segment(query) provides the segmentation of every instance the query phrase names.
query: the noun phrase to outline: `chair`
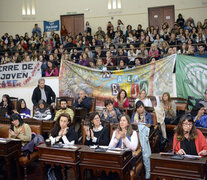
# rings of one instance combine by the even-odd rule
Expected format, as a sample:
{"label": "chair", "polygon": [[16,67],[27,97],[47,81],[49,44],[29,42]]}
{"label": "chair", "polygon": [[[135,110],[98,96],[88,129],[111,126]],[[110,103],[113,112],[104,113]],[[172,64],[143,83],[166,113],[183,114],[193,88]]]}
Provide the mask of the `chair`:
{"label": "chair", "polygon": [[18,99],[17,97],[10,97],[10,101],[11,101],[13,105],[15,110],[17,109]]}
{"label": "chair", "polygon": [[175,102],[176,106],[176,110],[179,111],[184,111],[185,112],[188,108],[188,100],[183,98],[177,97],[171,97],[171,100]]}
{"label": "chair", "polygon": [[[24,169],[24,179],[27,179],[27,166],[31,164],[31,163],[39,158],[39,153],[38,151],[34,151],[34,152],[30,154],[30,158],[27,157],[29,156],[22,156],[19,158],[19,162],[20,164]],[[34,120],[32,120],[30,119],[31,122],[29,122],[29,120],[25,122],[28,123],[31,128],[32,132],[36,133],[37,134],[41,134],[42,126],[42,121]]]}
{"label": "chair", "polygon": [[90,113],[94,112],[96,109],[96,98],[91,98],[92,100],[92,105],[90,111]]}

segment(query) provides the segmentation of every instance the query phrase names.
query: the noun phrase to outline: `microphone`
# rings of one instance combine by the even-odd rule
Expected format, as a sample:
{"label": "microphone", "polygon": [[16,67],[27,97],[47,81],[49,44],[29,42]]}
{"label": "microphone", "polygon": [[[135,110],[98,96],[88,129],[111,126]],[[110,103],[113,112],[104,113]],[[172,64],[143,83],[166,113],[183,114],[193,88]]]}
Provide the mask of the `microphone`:
{"label": "microphone", "polygon": [[95,152],[105,152],[106,150],[105,149],[100,147],[99,145],[100,143],[100,139],[104,131],[104,126],[97,140],[97,147],[95,148]]}
{"label": "microphone", "polygon": [[184,140],[185,135],[189,132],[187,131],[185,131],[183,136],[181,140],[179,142],[178,140],[173,149],[174,150],[174,154],[171,158],[171,159],[175,159],[182,160],[184,159],[184,156],[182,155],[176,154],[176,148],[178,143]]}

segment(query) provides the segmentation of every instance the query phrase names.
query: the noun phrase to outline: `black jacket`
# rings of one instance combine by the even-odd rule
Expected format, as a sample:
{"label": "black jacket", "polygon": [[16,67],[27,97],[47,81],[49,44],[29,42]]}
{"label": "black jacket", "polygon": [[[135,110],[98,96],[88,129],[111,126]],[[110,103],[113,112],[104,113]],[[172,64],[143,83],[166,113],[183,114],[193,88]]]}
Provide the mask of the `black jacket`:
{"label": "black jacket", "polygon": [[79,105],[78,100],[81,98],[77,98],[73,105],[73,106],[78,107],[80,107],[88,109],[88,111],[91,109],[92,105],[92,99],[89,97],[85,97]]}
{"label": "black jacket", "polygon": [[[51,88],[50,86],[46,85],[45,85],[44,89],[46,94],[47,100],[46,104],[47,103],[49,105],[54,102],[55,102],[55,100],[56,96],[54,92]],[[41,92],[39,86],[38,86],[34,89],[32,97],[32,101],[35,107],[36,106],[38,105],[38,102],[41,98]]]}

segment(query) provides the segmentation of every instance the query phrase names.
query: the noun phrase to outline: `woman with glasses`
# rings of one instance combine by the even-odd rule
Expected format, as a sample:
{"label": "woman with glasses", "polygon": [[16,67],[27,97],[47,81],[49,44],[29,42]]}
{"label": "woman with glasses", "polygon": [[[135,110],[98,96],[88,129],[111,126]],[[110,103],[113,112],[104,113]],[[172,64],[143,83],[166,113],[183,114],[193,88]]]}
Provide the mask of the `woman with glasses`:
{"label": "woman with glasses", "polygon": [[173,152],[174,150],[177,154],[182,155],[188,154],[193,155],[206,156],[207,154],[207,143],[206,139],[200,130],[196,129],[196,128],[194,124],[193,118],[191,115],[185,114],[187,115],[183,115],[180,120],[175,132],[173,142]]}
{"label": "woman with glasses", "polygon": [[[100,116],[98,112],[92,112],[94,113],[90,114],[89,119],[90,122],[87,121],[84,122],[84,128],[86,135],[85,141],[85,145],[103,145],[107,146],[109,143],[110,138],[109,135],[109,128],[107,127],[103,127],[101,123]],[[91,125],[90,123],[91,121],[92,125],[92,129],[90,126]]]}

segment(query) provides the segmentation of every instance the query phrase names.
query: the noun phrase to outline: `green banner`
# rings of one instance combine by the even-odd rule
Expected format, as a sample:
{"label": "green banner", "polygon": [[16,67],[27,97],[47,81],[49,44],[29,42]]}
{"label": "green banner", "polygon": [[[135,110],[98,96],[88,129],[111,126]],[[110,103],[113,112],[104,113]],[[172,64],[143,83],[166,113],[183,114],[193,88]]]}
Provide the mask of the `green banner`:
{"label": "green banner", "polygon": [[177,93],[177,97],[182,97],[188,100],[188,96],[191,96],[197,98],[203,98],[205,89],[207,88],[207,58],[203,58],[190,56],[182,55],[177,55],[176,62],[176,83]]}
{"label": "green banner", "polygon": [[173,93],[173,81],[172,74],[175,61],[176,55],[172,55],[158,61],[134,68],[124,70],[108,71],[103,71],[82,66],[69,61],[65,60],[61,62],[61,67],[59,77],[59,95],[64,96],[75,97],[80,89],[84,89],[90,96],[96,97],[97,101],[102,102],[106,99],[111,98],[117,95],[120,89],[125,89],[129,97],[133,97],[134,98],[138,97],[138,94],[141,89],[145,89],[148,95],[154,95],[161,96],[165,92]]}

